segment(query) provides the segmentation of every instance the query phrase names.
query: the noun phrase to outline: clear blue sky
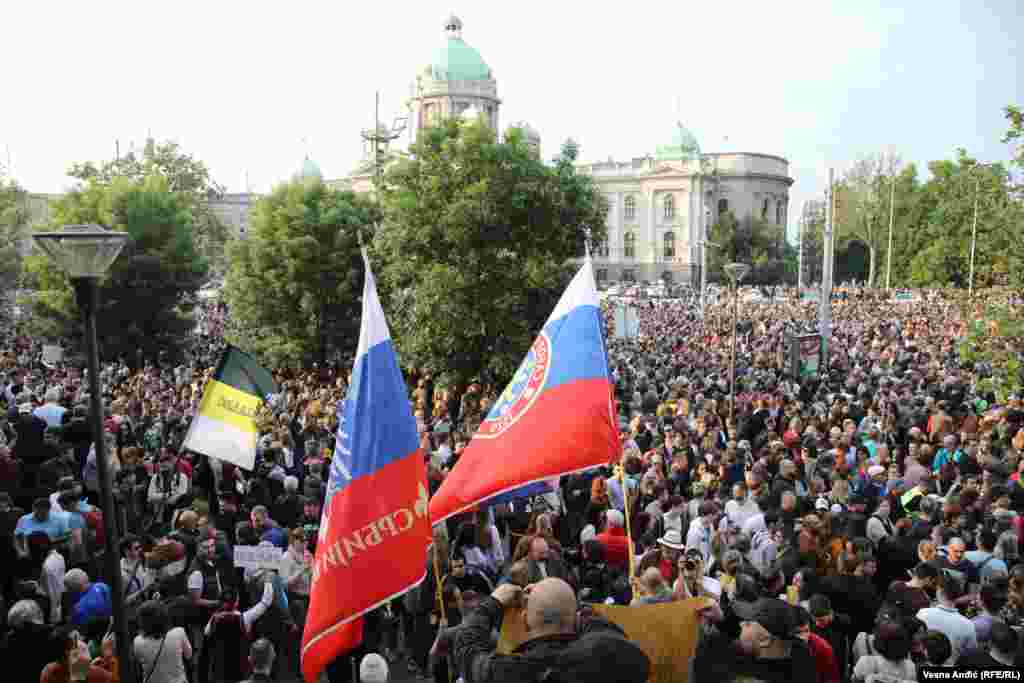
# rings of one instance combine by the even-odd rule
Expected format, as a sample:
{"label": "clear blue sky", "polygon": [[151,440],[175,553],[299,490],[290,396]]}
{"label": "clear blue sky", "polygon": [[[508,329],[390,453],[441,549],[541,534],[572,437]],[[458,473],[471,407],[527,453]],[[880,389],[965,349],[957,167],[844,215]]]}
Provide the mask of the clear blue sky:
{"label": "clear blue sky", "polygon": [[785,156],[792,162],[791,219],[795,220],[805,199],[822,196],[828,165],[842,169],[859,156],[892,150],[923,168],[928,160],[951,157],[959,145],[984,161],[1008,160],[1011,150],[998,141],[1006,127],[1000,108],[1009,103],[1024,104],[1020,37],[1024,35],[1024,1],[961,2],[913,0],[899,5],[868,0],[760,3],[742,0],[695,3],[643,2],[603,4],[528,0],[516,4],[425,0],[379,4],[296,0],[289,4],[183,0],[170,4],[106,0],[100,3],[6,2],[0,11],[5,40],[4,102],[0,109],[0,155],[9,147],[15,177],[32,192],[57,192],[69,185],[63,171],[74,161],[113,157],[116,138],[123,151],[148,135],[174,139],[209,164],[217,179],[233,191],[266,190],[298,168],[307,150],[329,178],[345,175],[361,155],[359,129],[371,123],[374,91],[381,88],[386,113],[395,112],[414,77],[443,39],[442,23],[450,11],[462,17],[466,42],[479,49],[498,79],[503,123],[526,119],[541,132],[546,157],[569,135],[579,139],[586,160],[645,155],[670,136],[680,98],[684,123],[694,131],[706,151],[755,151]]}

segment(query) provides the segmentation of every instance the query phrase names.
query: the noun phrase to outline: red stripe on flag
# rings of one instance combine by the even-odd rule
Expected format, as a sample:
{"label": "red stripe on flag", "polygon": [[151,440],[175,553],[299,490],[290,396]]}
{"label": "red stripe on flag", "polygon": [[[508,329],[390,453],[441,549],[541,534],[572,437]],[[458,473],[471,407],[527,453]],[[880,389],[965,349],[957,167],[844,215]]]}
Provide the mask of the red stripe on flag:
{"label": "red stripe on flag", "polygon": [[332,497],[323,517],[314,562],[314,575],[303,642],[303,671],[307,681],[313,682],[328,662],[358,646],[362,631],[360,617],[403,593],[420,582],[425,577],[427,549],[432,537],[429,517],[425,470],[422,451],[418,450],[405,457],[391,462],[369,475],[358,478]]}

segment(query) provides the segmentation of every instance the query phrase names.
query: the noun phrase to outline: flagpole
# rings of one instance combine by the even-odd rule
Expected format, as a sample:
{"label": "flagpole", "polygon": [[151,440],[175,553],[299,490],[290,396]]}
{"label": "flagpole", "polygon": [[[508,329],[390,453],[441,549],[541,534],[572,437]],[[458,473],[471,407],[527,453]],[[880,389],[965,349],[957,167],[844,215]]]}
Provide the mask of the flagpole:
{"label": "flagpole", "polygon": [[629,494],[626,483],[624,468],[621,464],[619,470],[619,477],[624,499],[624,512],[626,532],[628,545],[629,573],[630,583],[632,583],[635,577],[635,564],[634,547],[631,532],[631,522]]}
{"label": "flagpole", "polygon": [[[447,623],[446,612],[443,589],[443,578],[440,571],[440,562],[437,541],[433,543],[432,557],[436,583],[436,598],[440,606],[441,620],[439,624],[439,632]],[[449,683],[453,681],[453,668],[450,661],[448,667]]]}

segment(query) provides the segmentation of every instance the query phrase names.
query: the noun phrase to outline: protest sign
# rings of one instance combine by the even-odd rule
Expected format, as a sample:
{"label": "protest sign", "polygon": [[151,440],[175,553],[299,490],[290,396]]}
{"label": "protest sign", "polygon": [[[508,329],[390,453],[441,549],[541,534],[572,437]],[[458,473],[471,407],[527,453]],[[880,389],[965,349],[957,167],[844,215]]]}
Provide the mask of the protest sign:
{"label": "protest sign", "polygon": [[[649,679],[652,683],[689,683],[690,662],[696,653],[699,621],[697,610],[708,605],[704,597],[659,604],[628,606],[606,605],[592,605],[595,614],[621,627],[628,638],[639,646],[649,658],[651,665],[651,673]],[[500,638],[497,649],[500,654],[511,654],[528,638],[520,609],[510,609],[505,611]]]}
{"label": "protest sign", "polygon": [[52,365],[61,362],[64,356],[64,349],[59,345],[44,345],[42,348],[42,361],[47,364]]}
{"label": "protest sign", "polygon": [[267,569],[278,570],[283,557],[283,550],[270,546],[235,546],[234,551],[234,564],[235,568],[254,569]]}

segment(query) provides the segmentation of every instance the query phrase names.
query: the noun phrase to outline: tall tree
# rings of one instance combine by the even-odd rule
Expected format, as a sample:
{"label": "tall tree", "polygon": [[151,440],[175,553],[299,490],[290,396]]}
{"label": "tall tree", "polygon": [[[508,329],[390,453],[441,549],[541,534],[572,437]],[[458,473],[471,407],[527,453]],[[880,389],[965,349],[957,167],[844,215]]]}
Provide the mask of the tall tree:
{"label": "tall tree", "polygon": [[1024,113],[1019,106],[1009,105],[1005,109],[1005,116],[1009,125],[1009,129],[1001,140],[1005,143],[1011,144],[1015,146],[1013,156],[1015,164],[1024,169]]}
{"label": "tall tree", "polygon": [[588,231],[593,245],[604,241],[607,204],[589,177],[577,175],[574,166],[579,147],[569,142],[550,166],[543,163],[534,155],[519,129],[510,128],[502,142],[482,120],[469,122],[449,121],[422,133],[412,149],[411,158],[390,168],[380,191],[385,221],[373,244],[381,262],[380,277],[395,312],[390,318],[404,362],[445,372],[455,384],[477,377],[498,381],[510,377],[555,303],[568,274],[566,262],[577,254]]}
{"label": "tall tree", "polygon": [[[139,181],[117,176],[108,183],[92,180],[53,203],[53,228],[66,224],[97,223],[130,234],[131,240],[100,284],[100,308],[97,321],[101,350],[106,358],[124,357],[132,363],[141,355],[154,359],[164,353],[177,356],[193,324],[189,303],[207,273],[207,262],[197,253],[193,239],[192,209],[184,195],[169,189],[167,179],[162,176],[149,176]],[[42,254],[28,257],[26,266],[38,290],[33,306],[35,315],[29,327],[38,334],[75,338],[80,334],[79,317],[67,278]]]}
{"label": "tall tree", "polygon": [[14,289],[22,270],[22,260],[19,245],[26,238],[29,221],[29,214],[25,204],[25,191],[14,181],[0,174],[0,288],[7,292]]}
{"label": "tall tree", "polygon": [[232,313],[228,339],[273,364],[299,364],[326,360],[334,352],[353,353],[358,337],[363,271],[357,232],[362,231],[369,240],[377,211],[368,198],[329,188],[319,181],[311,179],[282,184],[256,204],[253,214],[253,227],[247,239],[234,242],[229,249],[230,265],[225,285],[226,298]]}
{"label": "tall tree", "polygon": [[783,251],[784,239],[780,240],[781,227],[762,220],[747,216],[740,220],[727,210],[712,227],[710,241],[718,246],[708,250],[708,269],[709,281],[726,282],[722,267],[727,263],[737,261],[748,263],[753,267],[744,282],[750,284],[777,284],[787,279]]}
{"label": "tall tree", "polygon": [[868,279],[869,286],[875,286],[879,270],[880,255],[886,250],[892,185],[903,163],[895,154],[880,154],[861,158],[845,173],[838,190],[840,200],[836,212],[836,223],[840,229],[837,239],[837,251],[853,240],[859,240],[866,246],[869,258]]}
{"label": "tall tree", "polygon": [[[1021,235],[1022,207],[1012,196],[1007,173],[1001,165],[981,166],[963,150],[959,150],[957,160],[932,162],[929,166],[932,176],[922,189],[924,208],[921,224],[915,227],[921,238],[910,260],[910,282],[915,285],[968,287],[972,241],[976,244],[975,265],[975,287],[985,287],[1000,282],[1015,283],[1024,281]],[[973,241],[975,216],[977,220],[976,238]]]}
{"label": "tall tree", "polygon": [[225,188],[213,179],[205,163],[182,150],[178,143],[172,141],[158,142],[151,138],[146,141],[140,156],[133,151],[117,159],[100,163],[90,161],[73,164],[67,174],[83,182],[90,182],[100,185],[108,185],[118,178],[126,178],[141,183],[146,177],[159,176],[165,178],[169,191],[180,194],[186,200],[192,215],[192,226],[196,247],[210,264],[213,271],[220,272],[225,268],[225,249],[229,236],[229,228],[210,208],[209,201],[223,196]]}

